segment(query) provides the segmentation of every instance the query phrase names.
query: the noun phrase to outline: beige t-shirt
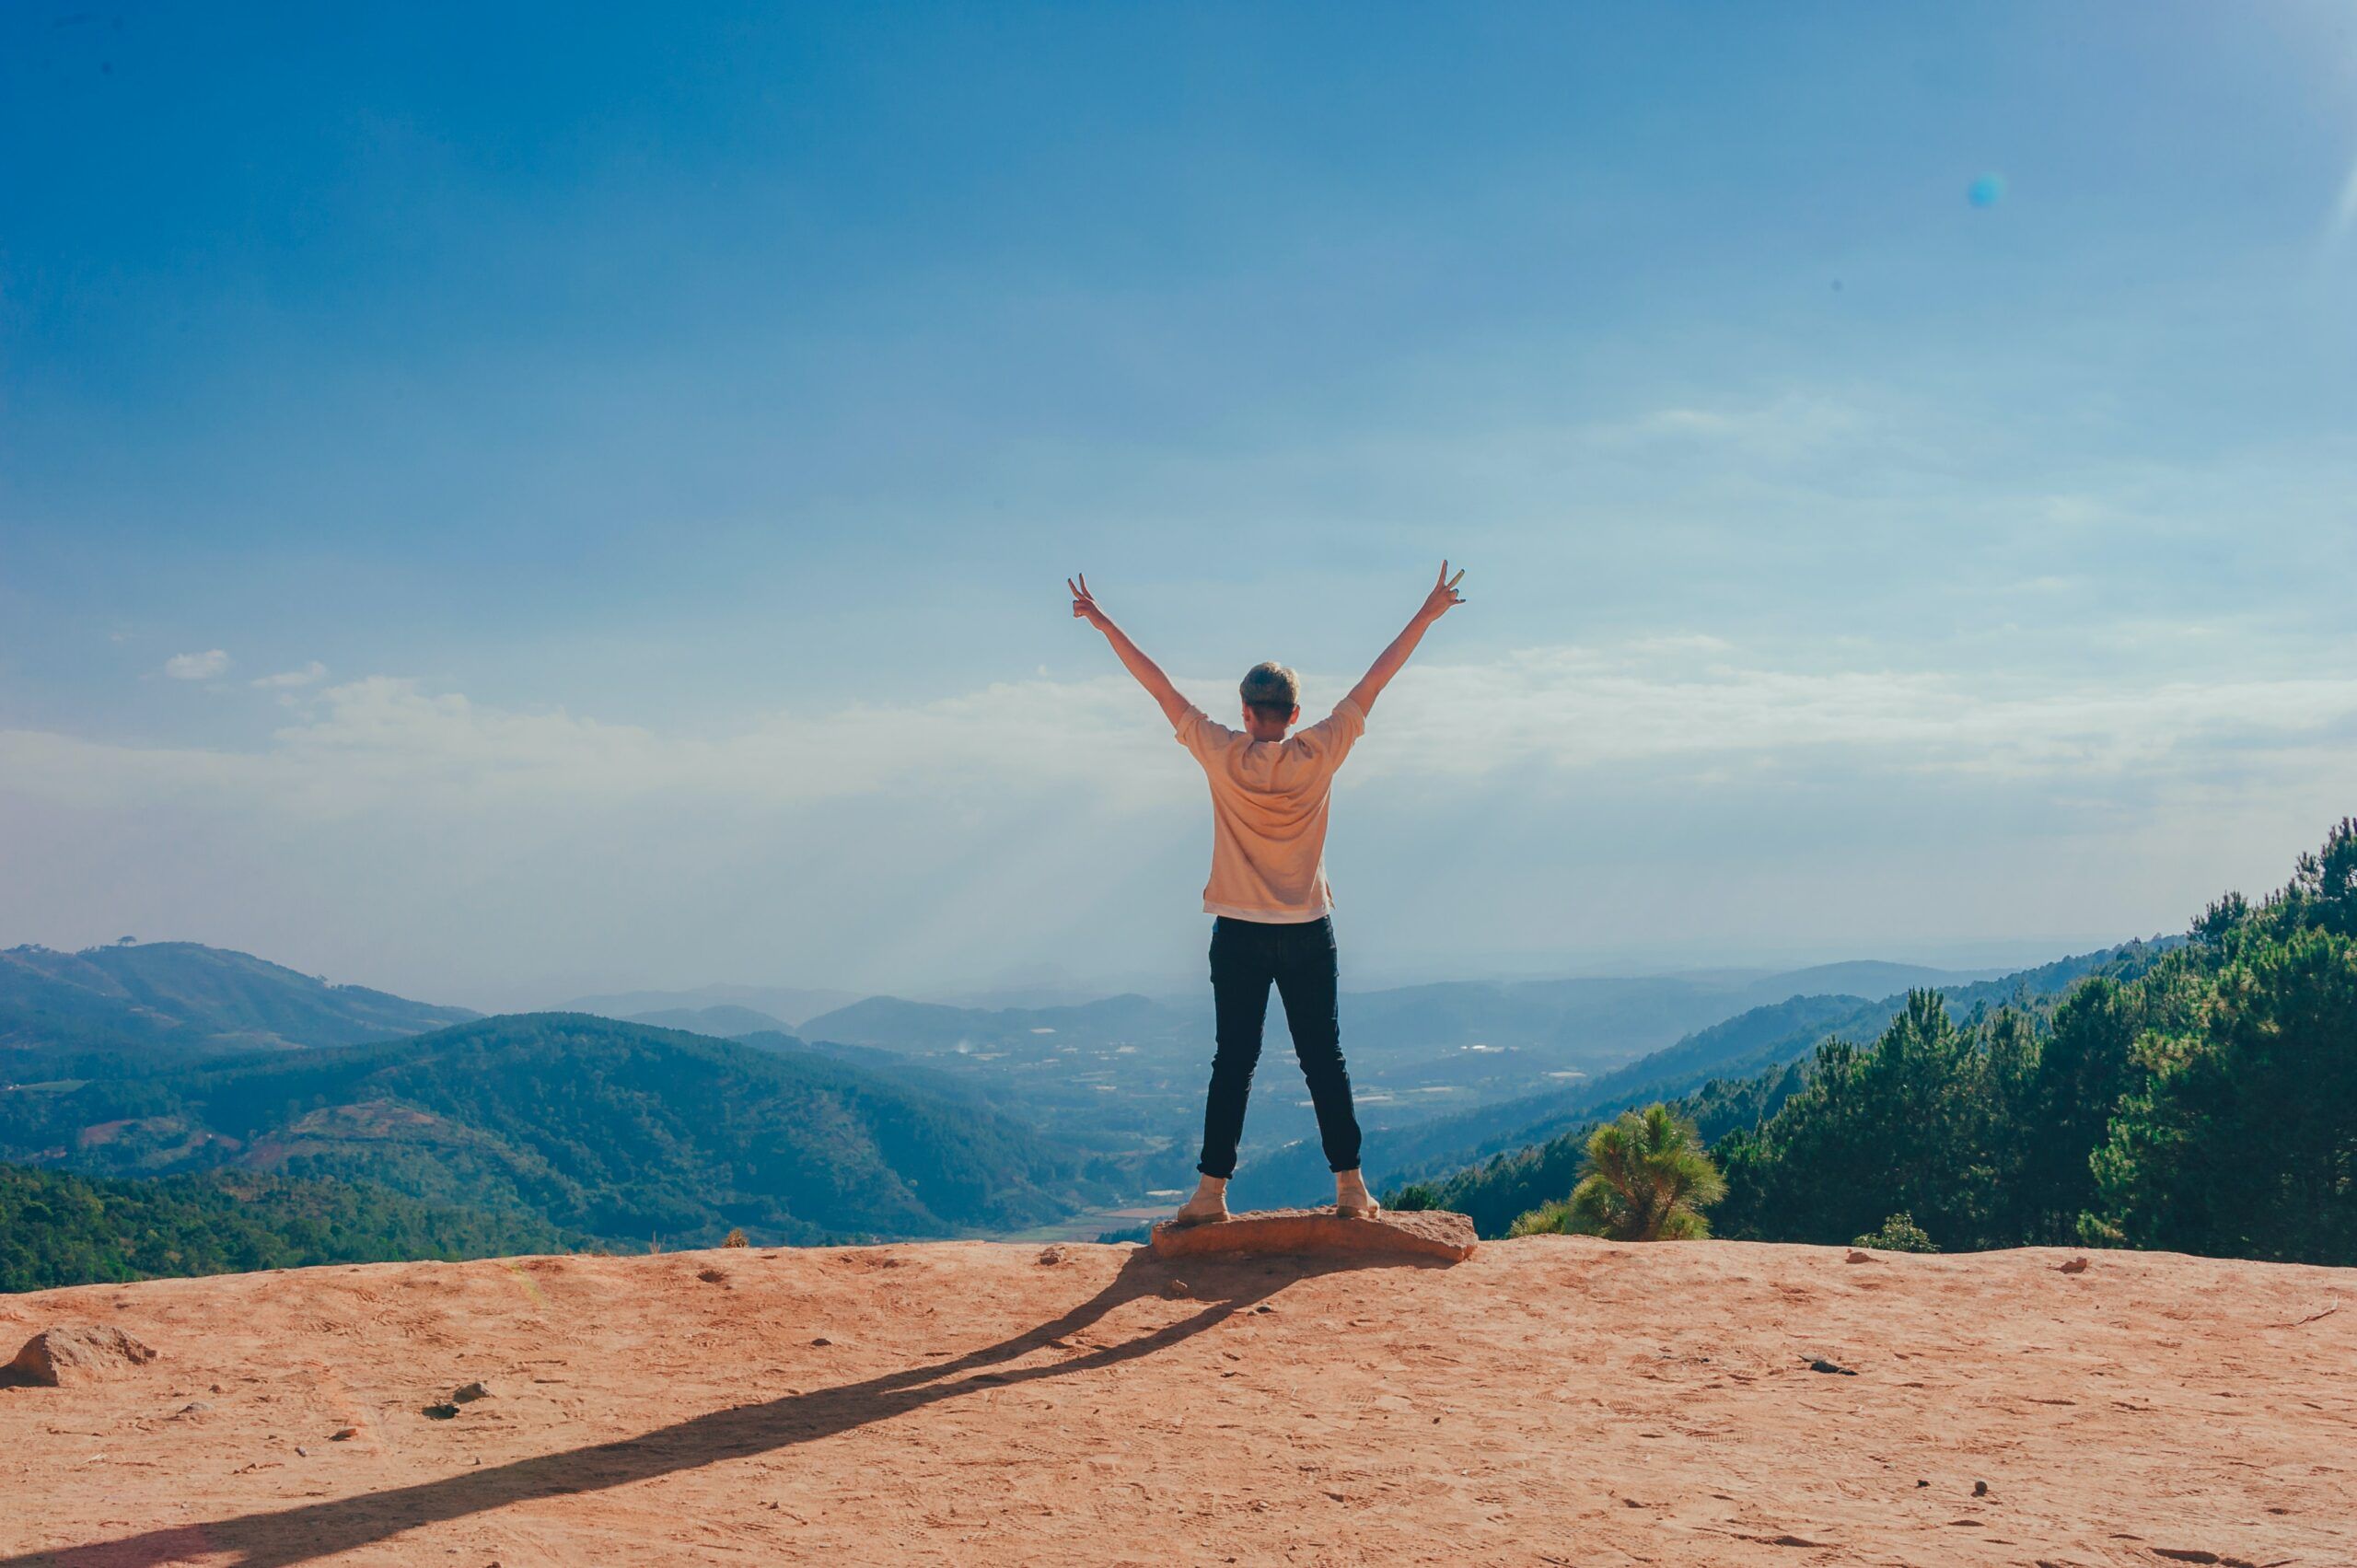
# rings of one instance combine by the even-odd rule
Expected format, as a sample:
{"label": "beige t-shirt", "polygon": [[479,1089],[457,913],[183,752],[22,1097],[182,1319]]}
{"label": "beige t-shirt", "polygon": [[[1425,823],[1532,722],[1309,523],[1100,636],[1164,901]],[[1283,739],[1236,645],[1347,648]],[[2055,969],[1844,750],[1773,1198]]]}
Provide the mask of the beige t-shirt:
{"label": "beige t-shirt", "polygon": [[1200,761],[1210,783],[1214,825],[1213,862],[1202,906],[1206,912],[1264,923],[1313,923],[1331,912],[1334,902],[1323,863],[1331,777],[1366,726],[1364,713],[1346,697],[1327,719],[1278,742],[1261,742],[1211,721],[1200,708],[1189,707],[1174,735]]}

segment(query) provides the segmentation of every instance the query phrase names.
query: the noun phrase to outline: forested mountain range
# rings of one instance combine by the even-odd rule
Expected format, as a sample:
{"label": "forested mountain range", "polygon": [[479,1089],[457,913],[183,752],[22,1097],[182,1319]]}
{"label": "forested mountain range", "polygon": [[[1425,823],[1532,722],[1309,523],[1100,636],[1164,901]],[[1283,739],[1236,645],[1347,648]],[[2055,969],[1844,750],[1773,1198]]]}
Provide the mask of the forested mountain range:
{"label": "forested mountain range", "polygon": [[991,1110],[774,1040],[758,1047],[573,1014],[497,1016],[392,1043],[268,1056],[182,1071],[0,1093],[0,1158],[105,1176],[187,1174],[222,1168],[366,1180],[416,1199],[528,1217],[554,1229],[623,1244],[713,1244],[733,1226],[763,1242],[942,1235],[1018,1228],[1108,1197],[1104,1176]]}
{"label": "forested mountain range", "polygon": [[[153,1236],[210,1234],[223,1183],[289,1179],[314,1212],[335,1181],[353,1185],[348,1203],[404,1245],[464,1247],[491,1235],[624,1245],[706,1243],[738,1226],[762,1242],[1004,1232],[1058,1220],[1186,1179],[1211,1041],[1208,1000],[1120,996],[1054,1007],[972,1008],[876,997],[821,1012],[797,1039],[771,1013],[734,1001],[658,1009],[638,1023],[577,1015],[471,1016],[356,987],[336,987],[254,958],[181,943],[62,953],[18,948],[0,969],[0,1005],[17,1009],[0,1073],[0,1157],[95,1179],[202,1178],[158,1202]],[[1952,1012],[2050,994],[2097,967],[2138,963],[2135,945],[1994,979],[1878,963],[1630,979],[1444,982],[1346,995],[1345,1027],[1376,1176],[1391,1181],[1456,1170],[1500,1152],[1541,1146],[1619,1106],[1737,1078],[1696,1100],[1732,1125],[1769,1114],[1799,1076],[1743,1077],[1805,1058],[1827,1036],[1872,1037],[1905,1000],[1797,991],[1814,984],[1945,981]],[[1246,1180],[1257,1202],[1312,1201],[1325,1181],[1272,1008],[1271,1058],[1248,1130]],[[186,1257],[327,1256],[319,1233],[297,1228],[276,1240],[187,1244]],[[122,1191],[76,1214],[132,1213]],[[1556,1176],[1542,1159],[1528,1179],[1542,1187]],[[352,1221],[337,1245],[364,1246]]]}
{"label": "forested mountain range", "polygon": [[468,1009],[429,1005],[355,985],[338,985],[240,952],[178,942],[114,945],[70,954],[31,945],[0,951],[0,1084],[118,1069],[124,1059],[163,1065],[254,1051],[356,1045],[422,1033],[477,1016]]}
{"label": "forested mountain range", "polygon": [[[748,1057],[854,1074],[981,1137],[970,1201],[875,1151],[843,1159],[849,1189],[828,1197],[804,1175],[747,1185],[658,1138],[634,1161],[554,1159],[537,1141],[528,1109],[552,1098],[564,1107],[550,1132],[598,1152],[616,1145],[607,1122],[696,1121],[693,1083],[656,1073],[638,1087],[655,1107],[644,1113],[581,1099],[577,1076],[607,1074],[618,1036],[580,1019],[561,1027],[589,1048],[577,1056],[528,1048],[553,1026],[496,1019],[468,1070],[494,1102],[456,1103],[461,1086],[401,1051],[367,1049],[436,1031],[472,1014],[315,979],[251,956],[185,944],[123,945],[71,954],[23,947],[0,966],[0,1083],[24,1086],[0,1096],[0,1156],[113,1177],[226,1170],[295,1170],[377,1183],[392,1193],[605,1238],[709,1236],[737,1224],[768,1238],[933,1234],[1028,1225],[1186,1179],[1211,1040],[1208,1001],[1121,996],[1056,1007],[977,1009],[874,997],[821,1013],[804,1042],[749,1002],[716,1001],[655,1010],[641,1023],[737,1041]],[[1861,974],[1939,978],[1941,971],[1864,963],[1782,975],[1726,971],[1639,979],[1448,982],[1350,995],[1353,1063],[1369,1111],[1397,1121],[1526,1096],[1534,1085],[1577,1081],[1785,985]],[[1308,1109],[1280,1081],[1257,1102],[1248,1149],[1279,1150],[1309,1132]],[[782,1146],[827,1144],[841,1129],[784,1115],[764,1135]],[[243,1057],[308,1047],[349,1061],[251,1063]],[[826,997],[774,989],[758,994],[783,1006]],[[758,993],[739,986],[677,995],[685,999]],[[277,1097],[260,1109],[238,1098],[250,1090]],[[1283,1049],[1282,1015],[1271,1015],[1272,1051]],[[624,993],[613,1004],[665,999],[668,993]]]}
{"label": "forested mountain range", "polygon": [[[165,1069],[253,1051],[373,1043],[429,1031],[477,1016],[362,987],[333,984],[250,955],[185,943],[126,943],[73,954],[29,946],[0,954],[0,1084],[70,1080]],[[1728,971],[1646,978],[1447,982],[1350,993],[1348,1044],[1365,1093],[1396,1121],[1528,1096],[1534,1088],[1602,1073],[1759,1002],[1864,974],[1917,983],[1953,982],[1957,975],[1908,966],[1860,962],[1778,974]],[[877,1065],[897,1058],[1031,1119],[1039,1128],[1088,1150],[1139,1150],[1190,1118],[1212,1031],[1207,993],[1167,1000],[1129,994],[1051,1008],[966,1008],[880,996],[823,1010],[801,1032],[823,1051]],[[723,1038],[791,1037],[786,1018],[842,993],[741,986],[598,997],[599,1015]],[[1283,1143],[1301,1134],[1301,1108],[1283,1099],[1264,1106],[1253,1144]],[[1036,1094],[1043,1072],[1062,1086]],[[668,998],[681,1005],[620,1012]]]}

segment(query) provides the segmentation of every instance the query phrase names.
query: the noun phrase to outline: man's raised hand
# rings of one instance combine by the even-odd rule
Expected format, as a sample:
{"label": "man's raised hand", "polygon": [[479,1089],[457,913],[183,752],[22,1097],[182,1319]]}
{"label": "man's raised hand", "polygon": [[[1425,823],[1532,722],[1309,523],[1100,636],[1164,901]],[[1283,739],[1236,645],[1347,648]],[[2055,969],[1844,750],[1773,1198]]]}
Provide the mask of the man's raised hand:
{"label": "man's raised hand", "polygon": [[1434,584],[1423,602],[1403,631],[1388,645],[1349,694],[1349,699],[1364,715],[1413,653],[1425,631],[1449,610],[1465,601],[1456,590],[1464,575],[1461,570],[1452,576],[1445,560]]}
{"label": "man's raised hand", "polygon": [[1181,723],[1190,706],[1175,690],[1166,675],[1098,607],[1083,574],[1066,580],[1073,598],[1074,617],[1083,619],[1105,635],[1117,657],[1156,702],[1174,726]]}
{"label": "man's raised hand", "polygon": [[1097,605],[1083,573],[1076,578],[1067,577],[1067,586],[1073,596],[1073,613],[1074,617],[1086,620],[1093,626],[1101,631],[1109,624],[1108,619]]}
{"label": "man's raised hand", "polygon": [[1436,621],[1450,609],[1467,601],[1455,590],[1466,573],[1461,569],[1452,577],[1449,573],[1448,563],[1445,560],[1442,564],[1434,586],[1430,591],[1419,615],[1428,621]]}

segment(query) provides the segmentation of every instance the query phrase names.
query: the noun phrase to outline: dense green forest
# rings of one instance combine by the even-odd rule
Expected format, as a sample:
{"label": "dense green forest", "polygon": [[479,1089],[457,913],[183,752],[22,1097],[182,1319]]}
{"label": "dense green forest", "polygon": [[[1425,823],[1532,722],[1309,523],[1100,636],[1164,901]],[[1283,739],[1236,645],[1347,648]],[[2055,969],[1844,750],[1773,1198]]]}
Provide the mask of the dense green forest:
{"label": "dense green forest", "polygon": [[0,1164],[0,1293],[68,1284],[227,1272],[326,1263],[467,1258],[567,1249],[568,1239],[555,1228],[528,1217],[419,1202],[374,1183],[289,1179],[238,1171],[139,1181],[97,1179]]}
{"label": "dense green forest", "polygon": [[[2290,884],[2257,903],[2229,894],[2195,922],[2189,941],[2084,980],[2056,1005],[2013,1005],[1957,1017],[1935,993],[1917,992],[1871,1044],[1829,1040],[1806,1064],[1741,1081],[1717,1081],[1670,1104],[1712,1140],[1728,1191],[1709,1217],[1715,1235],[1769,1240],[1848,1243],[1903,1212],[1941,1249],[2061,1243],[2113,1244],[2340,1265],[2357,1263],[2357,821],[2341,821],[2318,854],[2301,856]],[[1466,1209],[1487,1234],[1503,1234],[1522,1213],[1564,1198],[1580,1177],[1588,1128],[1397,1195],[1407,1202]]]}
{"label": "dense green forest", "polygon": [[551,1227],[621,1244],[708,1245],[739,1226],[756,1240],[805,1242],[1023,1227],[1107,1195],[1087,1171],[1028,1131],[972,1103],[893,1083],[869,1071],[782,1044],[765,1049],[577,1015],[528,1015],[492,1018],[389,1044],[272,1055],[189,1071],[0,1093],[0,1157],[107,1176],[190,1174],[220,1167],[366,1180],[426,1202],[525,1215]]}

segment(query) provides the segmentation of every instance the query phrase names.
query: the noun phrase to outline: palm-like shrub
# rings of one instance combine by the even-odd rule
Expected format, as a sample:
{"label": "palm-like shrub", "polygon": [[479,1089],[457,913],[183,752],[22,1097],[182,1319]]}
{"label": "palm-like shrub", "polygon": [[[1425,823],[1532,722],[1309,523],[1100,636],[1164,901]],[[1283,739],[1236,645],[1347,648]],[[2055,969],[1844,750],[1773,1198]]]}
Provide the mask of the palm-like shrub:
{"label": "palm-like shrub", "polygon": [[1569,1199],[1531,1211],[1515,1221],[1509,1234],[1573,1233],[1635,1241],[1700,1238],[1710,1233],[1701,1211],[1724,1195],[1725,1184],[1693,1123],[1657,1103],[1642,1112],[1631,1111],[1596,1129],[1587,1141],[1585,1170]]}
{"label": "palm-like shrub", "polygon": [[1939,1250],[1927,1233],[1914,1222],[1910,1212],[1902,1211],[1887,1217],[1876,1230],[1857,1237],[1852,1245],[1858,1248],[1907,1252],[1931,1253]]}

